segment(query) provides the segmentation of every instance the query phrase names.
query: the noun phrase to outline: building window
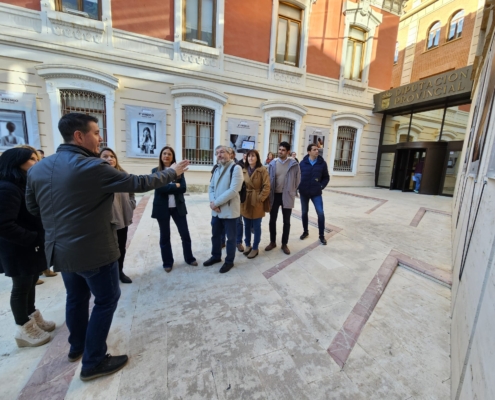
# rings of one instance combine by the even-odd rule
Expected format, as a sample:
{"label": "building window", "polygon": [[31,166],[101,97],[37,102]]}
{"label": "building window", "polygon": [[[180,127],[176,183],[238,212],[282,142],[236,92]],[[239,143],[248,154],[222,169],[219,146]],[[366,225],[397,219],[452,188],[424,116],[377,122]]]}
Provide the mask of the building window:
{"label": "building window", "polygon": [[284,118],[271,118],[270,128],[269,151],[277,155],[280,142],[288,142],[292,147],[292,143],[294,131],[294,121],[290,119]]}
{"label": "building window", "polygon": [[56,10],[59,11],[81,16],[88,18],[97,20],[101,20],[101,0],[56,0]]}
{"label": "building window", "polygon": [[438,47],[440,34],[441,27],[440,22],[436,21],[432,26],[429,31],[428,36],[427,49],[431,49],[437,47]]}
{"label": "building window", "polygon": [[192,165],[213,165],[214,133],[214,123],[215,111],[207,108],[194,106],[182,106],[182,126],[183,130],[182,137],[183,158],[190,160]]}
{"label": "building window", "polygon": [[98,118],[98,125],[100,129],[100,135],[102,138],[101,148],[107,146],[107,138],[106,107],[105,96],[94,92],[72,89],[60,89],[61,105],[61,114],[62,116],[72,112],[82,113],[94,116],[94,117]]}
{"label": "building window", "polygon": [[359,28],[352,26],[349,31],[349,35],[347,43],[347,48],[344,73],[344,78],[354,80],[361,80],[365,48],[366,32]]}
{"label": "building window", "polygon": [[215,26],[216,4],[216,0],[184,0],[183,7],[184,22],[183,23],[184,30],[183,35],[184,40],[187,41],[211,47],[215,47]]}
{"label": "building window", "polygon": [[399,55],[399,42],[397,41],[396,43],[394,55],[394,64],[397,64],[398,63]]}
{"label": "building window", "polygon": [[450,23],[449,31],[447,39],[447,41],[453,40],[461,37],[462,33],[464,17],[464,10],[461,10],[456,13],[453,16]]}
{"label": "building window", "polygon": [[276,54],[276,62],[298,67],[299,61],[299,54],[301,30],[302,10],[292,5],[280,2],[279,7]]}
{"label": "building window", "polygon": [[344,126],[340,126],[338,129],[338,134],[336,146],[336,150],[333,171],[352,172],[353,164],[353,160],[355,144],[357,129],[352,127]]}

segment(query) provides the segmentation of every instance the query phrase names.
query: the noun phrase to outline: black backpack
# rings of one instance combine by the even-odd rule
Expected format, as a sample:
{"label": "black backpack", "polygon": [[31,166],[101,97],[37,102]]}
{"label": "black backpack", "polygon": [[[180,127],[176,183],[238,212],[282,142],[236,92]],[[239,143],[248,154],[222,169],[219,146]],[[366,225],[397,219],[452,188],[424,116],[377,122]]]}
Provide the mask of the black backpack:
{"label": "black backpack", "polygon": [[[246,195],[247,191],[245,182],[243,180],[243,183],[240,191],[239,192],[240,202],[243,203],[244,203],[246,199]],[[234,168],[238,165],[234,163],[230,170],[230,182],[231,184]],[[218,167],[218,164],[216,164],[213,168],[211,172],[211,175],[210,182],[212,178],[214,173]]]}

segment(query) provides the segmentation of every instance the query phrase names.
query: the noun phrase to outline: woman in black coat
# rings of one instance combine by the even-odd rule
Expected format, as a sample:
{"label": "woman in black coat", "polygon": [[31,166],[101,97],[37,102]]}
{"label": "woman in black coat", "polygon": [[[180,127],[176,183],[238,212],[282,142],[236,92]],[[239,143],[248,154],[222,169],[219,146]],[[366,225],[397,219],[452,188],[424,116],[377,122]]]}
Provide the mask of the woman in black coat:
{"label": "woman in black coat", "polygon": [[25,196],[27,172],[38,160],[34,149],[26,148],[15,148],[5,151],[0,157],[0,271],[12,279],[13,285],[10,302],[13,315],[18,328],[15,339],[19,347],[34,347],[47,343],[51,338],[47,332],[55,330],[55,323],[44,320],[39,311],[35,307],[35,292],[36,282],[41,272],[47,269],[47,263],[44,250],[44,232],[40,218],[32,215],[26,209]]}
{"label": "woman in black coat", "polygon": [[[163,267],[167,273],[172,271],[174,261],[170,238],[170,217],[174,220],[182,240],[183,255],[186,263],[193,266],[197,266],[198,264],[192,252],[192,244],[187,222],[187,210],[183,193],[186,193],[186,182],[183,174],[174,181],[155,190],[152,213],[152,218],[156,218],[160,229],[160,244]],[[176,162],[174,149],[170,146],[166,146],[160,151],[159,162],[159,167],[152,170],[153,173],[169,167]]]}

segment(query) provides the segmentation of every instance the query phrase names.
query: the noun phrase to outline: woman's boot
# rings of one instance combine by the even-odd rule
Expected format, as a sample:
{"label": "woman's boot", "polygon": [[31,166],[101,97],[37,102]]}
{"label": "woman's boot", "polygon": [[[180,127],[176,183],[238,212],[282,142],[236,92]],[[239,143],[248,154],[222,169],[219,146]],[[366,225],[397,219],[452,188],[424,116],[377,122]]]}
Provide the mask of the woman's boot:
{"label": "woman's boot", "polygon": [[59,275],[55,272],[51,271],[51,269],[47,269],[42,272],[45,277],[53,277]]}
{"label": "woman's boot", "polygon": [[36,308],[35,312],[30,315],[29,316],[30,319],[35,321],[37,326],[42,330],[47,332],[51,332],[52,331],[56,328],[56,324],[52,321],[48,321],[44,320],[39,310],[37,309]]}
{"label": "woman's boot", "polygon": [[40,346],[50,341],[50,335],[38,327],[34,319],[31,319],[22,326],[18,326],[18,330],[15,336],[15,339],[18,347],[35,347]]}

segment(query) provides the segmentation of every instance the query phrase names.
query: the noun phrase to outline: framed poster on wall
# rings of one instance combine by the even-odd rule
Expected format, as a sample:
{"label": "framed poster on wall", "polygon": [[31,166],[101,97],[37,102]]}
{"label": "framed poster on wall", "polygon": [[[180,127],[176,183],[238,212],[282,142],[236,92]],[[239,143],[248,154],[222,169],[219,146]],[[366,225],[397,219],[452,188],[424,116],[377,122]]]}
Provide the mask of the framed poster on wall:
{"label": "framed poster on wall", "polygon": [[[330,131],[329,128],[325,128],[306,126],[305,131],[306,143],[304,151],[304,156],[307,154],[306,148],[309,144],[313,144],[317,146],[319,151],[319,155],[327,162],[328,150],[328,143]],[[299,158],[302,159],[303,155]]]}
{"label": "framed poster on wall", "polygon": [[157,109],[145,107],[131,106],[125,106],[126,120],[126,156],[137,158],[157,158],[160,150],[166,144],[166,110]]}
{"label": "framed poster on wall", "polygon": [[240,160],[243,158],[243,154],[253,149],[260,151],[257,149],[259,121],[233,118],[228,118],[228,124],[229,146],[233,148],[236,155],[236,159]]}
{"label": "framed poster on wall", "polygon": [[30,145],[36,148],[40,148],[40,143],[36,103],[36,98],[34,94],[0,91],[0,152],[13,147],[24,144]]}

